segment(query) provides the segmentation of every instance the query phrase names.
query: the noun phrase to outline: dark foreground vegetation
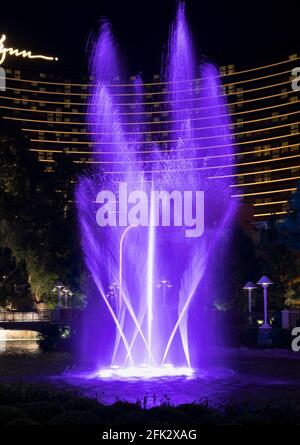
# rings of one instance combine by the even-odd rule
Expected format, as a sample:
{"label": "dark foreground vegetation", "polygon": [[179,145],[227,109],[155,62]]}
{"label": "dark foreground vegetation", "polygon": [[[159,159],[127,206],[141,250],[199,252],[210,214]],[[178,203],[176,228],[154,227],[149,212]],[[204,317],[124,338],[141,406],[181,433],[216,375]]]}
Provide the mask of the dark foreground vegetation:
{"label": "dark foreground vegetation", "polygon": [[104,427],[108,426],[168,427],[172,425],[181,426],[218,425],[293,425],[300,424],[300,409],[293,404],[275,405],[253,405],[246,402],[242,403],[216,407],[212,407],[206,402],[180,405],[174,408],[169,402],[159,406],[146,409],[146,400],[132,404],[125,401],[118,401],[112,405],[106,406],[93,399],[86,398],[73,391],[65,391],[57,390],[50,386],[46,386],[22,384],[6,384],[0,386],[0,425],[45,425],[50,426],[67,425],[95,426]]}

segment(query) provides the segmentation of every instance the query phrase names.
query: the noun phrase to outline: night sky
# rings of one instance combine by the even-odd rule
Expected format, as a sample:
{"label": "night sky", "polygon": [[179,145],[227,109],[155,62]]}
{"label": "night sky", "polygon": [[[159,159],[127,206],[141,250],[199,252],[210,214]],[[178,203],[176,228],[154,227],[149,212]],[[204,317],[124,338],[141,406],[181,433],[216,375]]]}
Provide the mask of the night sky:
{"label": "night sky", "polygon": [[[102,17],[110,18],[122,52],[126,59],[131,74],[141,71],[147,76],[160,71],[161,52],[166,42],[170,23],[174,16],[177,0],[143,0],[137,1],[97,0],[93,1],[84,0],[82,8],[76,2],[42,2],[38,3],[27,1],[22,3],[8,2],[1,4],[0,23],[0,34],[6,33],[9,45],[21,49],[29,49],[37,53],[44,53],[58,56],[60,61],[57,65],[58,72],[74,72],[74,77],[85,70],[87,62],[86,51],[87,42],[91,31],[96,31]],[[287,55],[300,50],[300,34],[299,30],[300,6],[294,7],[290,2],[252,1],[239,2],[239,6],[229,2],[209,0],[186,0],[187,10],[198,51],[219,64],[234,63],[239,67],[245,67],[276,60],[284,59]]]}

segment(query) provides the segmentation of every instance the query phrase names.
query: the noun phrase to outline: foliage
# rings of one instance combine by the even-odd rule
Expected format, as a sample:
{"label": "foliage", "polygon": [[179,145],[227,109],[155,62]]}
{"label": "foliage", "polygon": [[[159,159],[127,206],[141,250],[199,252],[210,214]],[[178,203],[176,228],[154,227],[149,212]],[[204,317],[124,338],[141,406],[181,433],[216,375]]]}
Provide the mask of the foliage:
{"label": "foliage", "polygon": [[263,274],[269,275],[274,282],[270,294],[270,303],[274,309],[283,309],[284,306],[292,304],[300,297],[300,276],[299,272],[300,268],[300,182],[296,191],[291,197],[289,203],[289,212],[285,219],[281,222],[277,222],[275,218],[271,218],[268,223],[268,227],[262,231],[261,255],[263,266]]}
{"label": "foliage", "polygon": [[[58,279],[74,291],[79,293],[80,275],[80,252],[77,240],[77,227],[74,207],[72,204],[73,182],[64,180],[75,175],[69,163],[57,166],[58,174],[44,174],[41,165],[32,155],[28,149],[28,143],[17,129],[1,122],[0,127],[0,153],[2,161],[0,167],[0,246],[10,249],[17,265],[23,264],[28,274],[28,281],[35,300],[48,302],[52,300],[51,290]],[[1,299],[5,299],[2,294]]]}
{"label": "foliage", "polygon": [[0,425],[7,425],[11,424],[26,425],[33,424],[38,425],[92,425],[113,426],[124,425],[149,427],[153,426],[171,428],[181,426],[220,425],[300,425],[300,410],[297,404],[281,403],[256,404],[247,402],[233,403],[213,407],[206,402],[183,404],[176,407],[163,404],[149,409],[143,409],[139,403],[117,402],[117,405],[105,406],[95,400],[88,399],[72,391],[62,391],[49,386],[2,384],[0,388]]}
{"label": "foliage", "polygon": [[14,309],[25,310],[31,307],[31,297],[27,271],[25,262],[21,260],[18,263],[13,256],[11,250],[7,248],[0,248],[0,307],[7,308],[5,307],[10,307]]}

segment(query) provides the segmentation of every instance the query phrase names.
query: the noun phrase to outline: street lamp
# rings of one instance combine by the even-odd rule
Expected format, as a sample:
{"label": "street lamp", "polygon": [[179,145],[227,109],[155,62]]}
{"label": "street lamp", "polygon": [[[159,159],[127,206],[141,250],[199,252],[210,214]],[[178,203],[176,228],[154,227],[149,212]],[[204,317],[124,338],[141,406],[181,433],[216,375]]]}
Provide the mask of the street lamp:
{"label": "street lamp", "polygon": [[263,276],[257,283],[259,285],[263,288],[264,294],[264,322],[262,326],[260,327],[265,328],[269,328],[270,326],[268,322],[268,315],[267,310],[268,312],[267,301],[267,290],[269,286],[273,284],[273,283],[267,276]]}
{"label": "street lamp", "polygon": [[108,287],[108,292],[107,297],[111,299],[112,301],[116,306],[117,310],[119,310],[119,306],[118,295],[119,286],[118,283],[114,282],[112,283],[110,283]]}
{"label": "street lamp", "polygon": [[60,282],[59,281],[57,282],[56,283],[54,287],[55,291],[56,289],[58,293],[58,300],[57,307],[60,308],[62,307],[62,290],[64,289],[64,285]]}
{"label": "street lamp", "polygon": [[173,285],[168,279],[162,278],[157,284],[157,288],[161,288],[162,290],[162,300],[163,304],[166,304],[166,295],[167,289],[169,289],[173,287]]}
{"label": "street lamp", "polygon": [[243,290],[247,290],[248,292],[248,308],[249,316],[251,315],[252,309],[252,291],[256,289],[257,289],[257,287],[253,282],[249,281],[243,286]]}
{"label": "street lamp", "polygon": [[72,297],[73,294],[71,290],[65,288],[63,289],[64,299],[65,306],[67,309],[68,305],[68,297]]}

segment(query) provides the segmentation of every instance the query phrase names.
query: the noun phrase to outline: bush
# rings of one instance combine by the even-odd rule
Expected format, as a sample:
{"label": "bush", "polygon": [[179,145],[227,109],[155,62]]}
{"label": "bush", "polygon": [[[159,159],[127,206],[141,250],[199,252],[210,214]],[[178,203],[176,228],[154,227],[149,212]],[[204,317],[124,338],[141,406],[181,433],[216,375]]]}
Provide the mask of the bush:
{"label": "bush", "polygon": [[102,419],[95,415],[89,412],[83,411],[69,411],[55,417],[46,423],[49,425],[60,425],[64,426],[75,425],[87,426],[96,425],[102,425]]}
{"label": "bush", "polygon": [[12,421],[21,420],[22,420],[26,419],[27,415],[26,414],[22,409],[10,407],[10,406],[1,405],[0,408],[0,425],[5,425]]}
{"label": "bush", "polygon": [[70,399],[64,404],[64,409],[74,411],[90,411],[99,407],[99,405],[98,401],[94,399],[90,399],[82,397],[74,397]]}
{"label": "bush", "polygon": [[58,403],[43,401],[39,402],[35,402],[26,404],[23,408],[28,414],[30,418],[36,421],[41,423],[45,422],[54,417],[61,414],[63,411],[62,407]]}

